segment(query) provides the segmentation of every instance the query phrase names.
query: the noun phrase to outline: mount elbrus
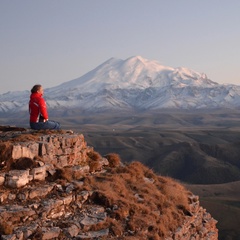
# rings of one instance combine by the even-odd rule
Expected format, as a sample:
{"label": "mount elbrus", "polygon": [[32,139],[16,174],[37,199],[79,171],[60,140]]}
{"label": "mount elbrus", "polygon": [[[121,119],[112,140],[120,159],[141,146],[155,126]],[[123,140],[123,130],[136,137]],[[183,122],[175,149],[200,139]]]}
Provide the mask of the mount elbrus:
{"label": "mount elbrus", "polygon": [[[59,112],[71,109],[77,109],[81,112],[82,111],[100,112],[110,110],[140,110],[175,109],[203,109],[226,108],[236,108],[240,107],[240,86],[229,84],[219,84],[208,79],[207,74],[201,74],[192,70],[183,67],[175,68],[163,66],[156,61],[144,59],[140,56],[135,56],[124,60],[113,58],[108,60],[89,72],[79,78],[75,79],[45,90],[45,98],[47,101],[48,107],[52,112],[57,111]],[[14,92],[9,92],[0,95],[0,113],[14,113],[27,110],[27,104],[29,97],[29,91],[16,91]]]}

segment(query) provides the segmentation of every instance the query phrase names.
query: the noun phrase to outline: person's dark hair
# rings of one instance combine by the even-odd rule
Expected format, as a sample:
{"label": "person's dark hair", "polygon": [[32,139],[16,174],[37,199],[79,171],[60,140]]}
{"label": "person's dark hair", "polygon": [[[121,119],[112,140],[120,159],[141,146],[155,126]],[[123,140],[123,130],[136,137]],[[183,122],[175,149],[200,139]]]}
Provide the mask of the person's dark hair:
{"label": "person's dark hair", "polygon": [[31,90],[31,93],[36,93],[42,86],[39,84],[35,85],[34,85]]}

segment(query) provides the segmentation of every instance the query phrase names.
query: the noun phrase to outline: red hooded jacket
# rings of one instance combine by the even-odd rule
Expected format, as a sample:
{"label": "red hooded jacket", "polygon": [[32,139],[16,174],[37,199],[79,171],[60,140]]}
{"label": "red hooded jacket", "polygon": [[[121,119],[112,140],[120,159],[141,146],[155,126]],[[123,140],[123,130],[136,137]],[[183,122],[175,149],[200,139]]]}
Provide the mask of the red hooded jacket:
{"label": "red hooded jacket", "polygon": [[37,93],[32,93],[30,97],[29,105],[30,121],[31,122],[39,122],[40,116],[41,116],[46,120],[48,119],[48,115],[46,103],[41,93],[35,92]]}

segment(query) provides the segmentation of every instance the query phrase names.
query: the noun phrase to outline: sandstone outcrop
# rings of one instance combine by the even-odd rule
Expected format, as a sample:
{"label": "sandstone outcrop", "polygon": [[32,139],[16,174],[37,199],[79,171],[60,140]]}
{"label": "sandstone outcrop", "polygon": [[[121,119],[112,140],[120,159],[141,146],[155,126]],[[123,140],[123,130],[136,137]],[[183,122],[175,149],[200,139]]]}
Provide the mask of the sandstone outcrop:
{"label": "sandstone outcrop", "polygon": [[217,221],[200,206],[198,197],[186,190],[183,186],[172,179],[156,175],[149,169],[137,162],[126,165],[122,163],[116,154],[110,154],[104,157],[95,152],[93,148],[88,146],[82,134],[65,131],[37,131],[9,128],[5,132],[3,127],[0,136],[0,228],[1,239],[46,239],[169,239],[205,239],[214,240],[218,239]]}

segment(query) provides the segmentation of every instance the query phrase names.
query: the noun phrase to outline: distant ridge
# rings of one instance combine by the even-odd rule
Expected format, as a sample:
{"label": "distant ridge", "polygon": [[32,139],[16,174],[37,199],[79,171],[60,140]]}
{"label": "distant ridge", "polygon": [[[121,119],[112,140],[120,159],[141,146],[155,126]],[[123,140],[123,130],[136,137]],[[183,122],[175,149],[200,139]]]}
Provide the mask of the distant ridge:
{"label": "distant ridge", "polygon": [[[49,109],[53,111],[63,112],[67,110],[73,109],[81,111],[96,112],[102,112],[112,110],[138,110],[177,109],[205,109],[228,108],[234,109],[240,107],[240,86],[229,84],[219,84],[208,79],[207,75],[203,73],[199,73],[183,67],[175,68],[164,66],[156,61],[146,59],[140,56],[134,56],[124,60],[111,58],[81,77],[45,90],[45,97],[47,101]],[[12,113],[27,110],[27,105],[29,97],[29,91],[11,92],[0,95],[0,113]]]}

